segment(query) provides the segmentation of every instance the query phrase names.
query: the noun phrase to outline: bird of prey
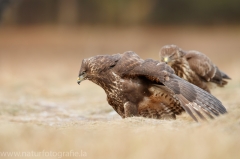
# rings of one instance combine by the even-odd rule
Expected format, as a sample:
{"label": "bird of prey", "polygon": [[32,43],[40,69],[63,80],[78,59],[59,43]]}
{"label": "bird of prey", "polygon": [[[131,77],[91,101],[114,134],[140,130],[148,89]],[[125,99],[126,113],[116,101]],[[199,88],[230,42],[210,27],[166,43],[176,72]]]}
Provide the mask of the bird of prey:
{"label": "bird of prey", "polygon": [[175,119],[177,114],[178,115],[185,111],[196,121],[209,118],[214,118],[214,117],[227,112],[225,108],[217,98],[196,86],[175,75],[174,71],[171,67],[164,63],[150,59],[143,60],[135,53],[131,51],[128,51],[122,54],[106,55],[100,55],[88,58],[83,60],[81,66],[77,82],[79,84],[84,80],[89,80],[103,88],[107,95],[107,101],[122,118],[137,116],[160,119]]}
{"label": "bird of prey", "polygon": [[180,77],[186,80],[191,83],[196,85],[201,88],[210,93],[210,88],[217,85],[217,86],[222,87],[228,83],[226,80],[231,79],[229,76],[220,70],[219,70],[217,66],[213,64],[211,60],[204,54],[200,52],[192,50],[190,51],[185,51],[175,45],[167,45],[162,47],[159,53],[161,60],[161,62],[165,62],[172,67],[176,74]]}

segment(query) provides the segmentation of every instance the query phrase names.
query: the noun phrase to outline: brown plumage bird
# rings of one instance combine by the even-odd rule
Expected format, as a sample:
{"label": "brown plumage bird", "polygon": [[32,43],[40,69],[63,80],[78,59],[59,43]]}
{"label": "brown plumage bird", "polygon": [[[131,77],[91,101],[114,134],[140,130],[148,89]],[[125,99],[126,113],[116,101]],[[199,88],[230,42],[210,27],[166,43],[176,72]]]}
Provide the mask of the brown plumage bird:
{"label": "brown plumage bird", "polygon": [[162,62],[165,62],[172,67],[176,74],[180,77],[188,81],[189,82],[194,84],[201,88],[210,93],[210,88],[215,85],[222,87],[228,83],[226,80],[231,79],[229,76],[220,70],[219,70],[217,66],[213,64],[211,60],[204,54],[200,52],[192,50],[190,51],[185,51],[175,45],[167,45],[162,47],[159,54]]}
{"label": "brown plumage bird", "polygon": [[122,54],[106,55],[100,55],[85,59],[82,62],[77,83],[79,84],[84,80],[89,80],[95,83],[104,89],[107,95],[107,101],[119,115],[123,118],[134,116],[142,116],[144,117],[162,119],[167,118],[171,118],[175,119],[177,114],[178,115],[185,111],[195,120],[197,121],[197,117],[203,119],[207,116],[211,118],[227,112],[221,102],[212,95],[192,84],[175,75],[173,69],[166,64],[151,59],[143,60],[134,52],[129,51]]}

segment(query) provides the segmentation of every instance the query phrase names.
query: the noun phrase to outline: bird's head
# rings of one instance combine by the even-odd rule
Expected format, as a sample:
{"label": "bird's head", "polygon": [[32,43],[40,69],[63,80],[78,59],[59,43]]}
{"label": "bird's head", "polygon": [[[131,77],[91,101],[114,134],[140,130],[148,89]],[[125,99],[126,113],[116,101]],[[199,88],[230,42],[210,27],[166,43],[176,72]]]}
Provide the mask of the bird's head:
{"label": "bird's head", "polygon": [[87,59],[83,59],[79,73],[77,81],[78,85],[79,84],[84,80],[90,80],[94,81],[95,79],[96,78],[102,76],[104,77],[105,73],[114,67],[117,63],[121,56],[120,54],[116,54],[114,55],[99,55],[91,57]]}
{"label": "bird's head", "polygon": [[172,65],[180,59],[185,55],[185,53],[182,49],[175,45],[166,45],[162,47],[159,53],[159,55],[162,63],[163,62],[164,62],[170,65],[170,66]]}

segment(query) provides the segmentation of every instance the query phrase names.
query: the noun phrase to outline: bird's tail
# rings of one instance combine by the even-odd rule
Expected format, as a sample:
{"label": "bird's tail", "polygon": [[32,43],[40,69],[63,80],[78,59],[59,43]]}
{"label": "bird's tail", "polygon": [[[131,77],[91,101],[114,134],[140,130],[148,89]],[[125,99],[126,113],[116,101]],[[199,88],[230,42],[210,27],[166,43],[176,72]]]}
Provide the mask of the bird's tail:
{"label": "bird's tail", "polygon": [[225,79],[231,79],[228,75],[221,71],[220,70],[222,78]]}

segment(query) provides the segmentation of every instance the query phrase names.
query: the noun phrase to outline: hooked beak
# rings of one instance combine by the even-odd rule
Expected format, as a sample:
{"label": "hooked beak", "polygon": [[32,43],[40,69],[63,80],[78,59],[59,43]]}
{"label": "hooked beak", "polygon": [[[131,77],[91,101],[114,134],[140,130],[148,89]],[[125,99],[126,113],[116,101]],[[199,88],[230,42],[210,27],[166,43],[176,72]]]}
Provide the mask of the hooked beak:
{"label": "hooked beak", "polygon": [[80,84],[84,79],[86,76],[85,74],[81,75],[77,78],[77,82],[80,86]]}
{"label": "hooked beak", "polygon": [[164,57],[164,62],[168,63],[169,62],[169,58],[168,57]]}

